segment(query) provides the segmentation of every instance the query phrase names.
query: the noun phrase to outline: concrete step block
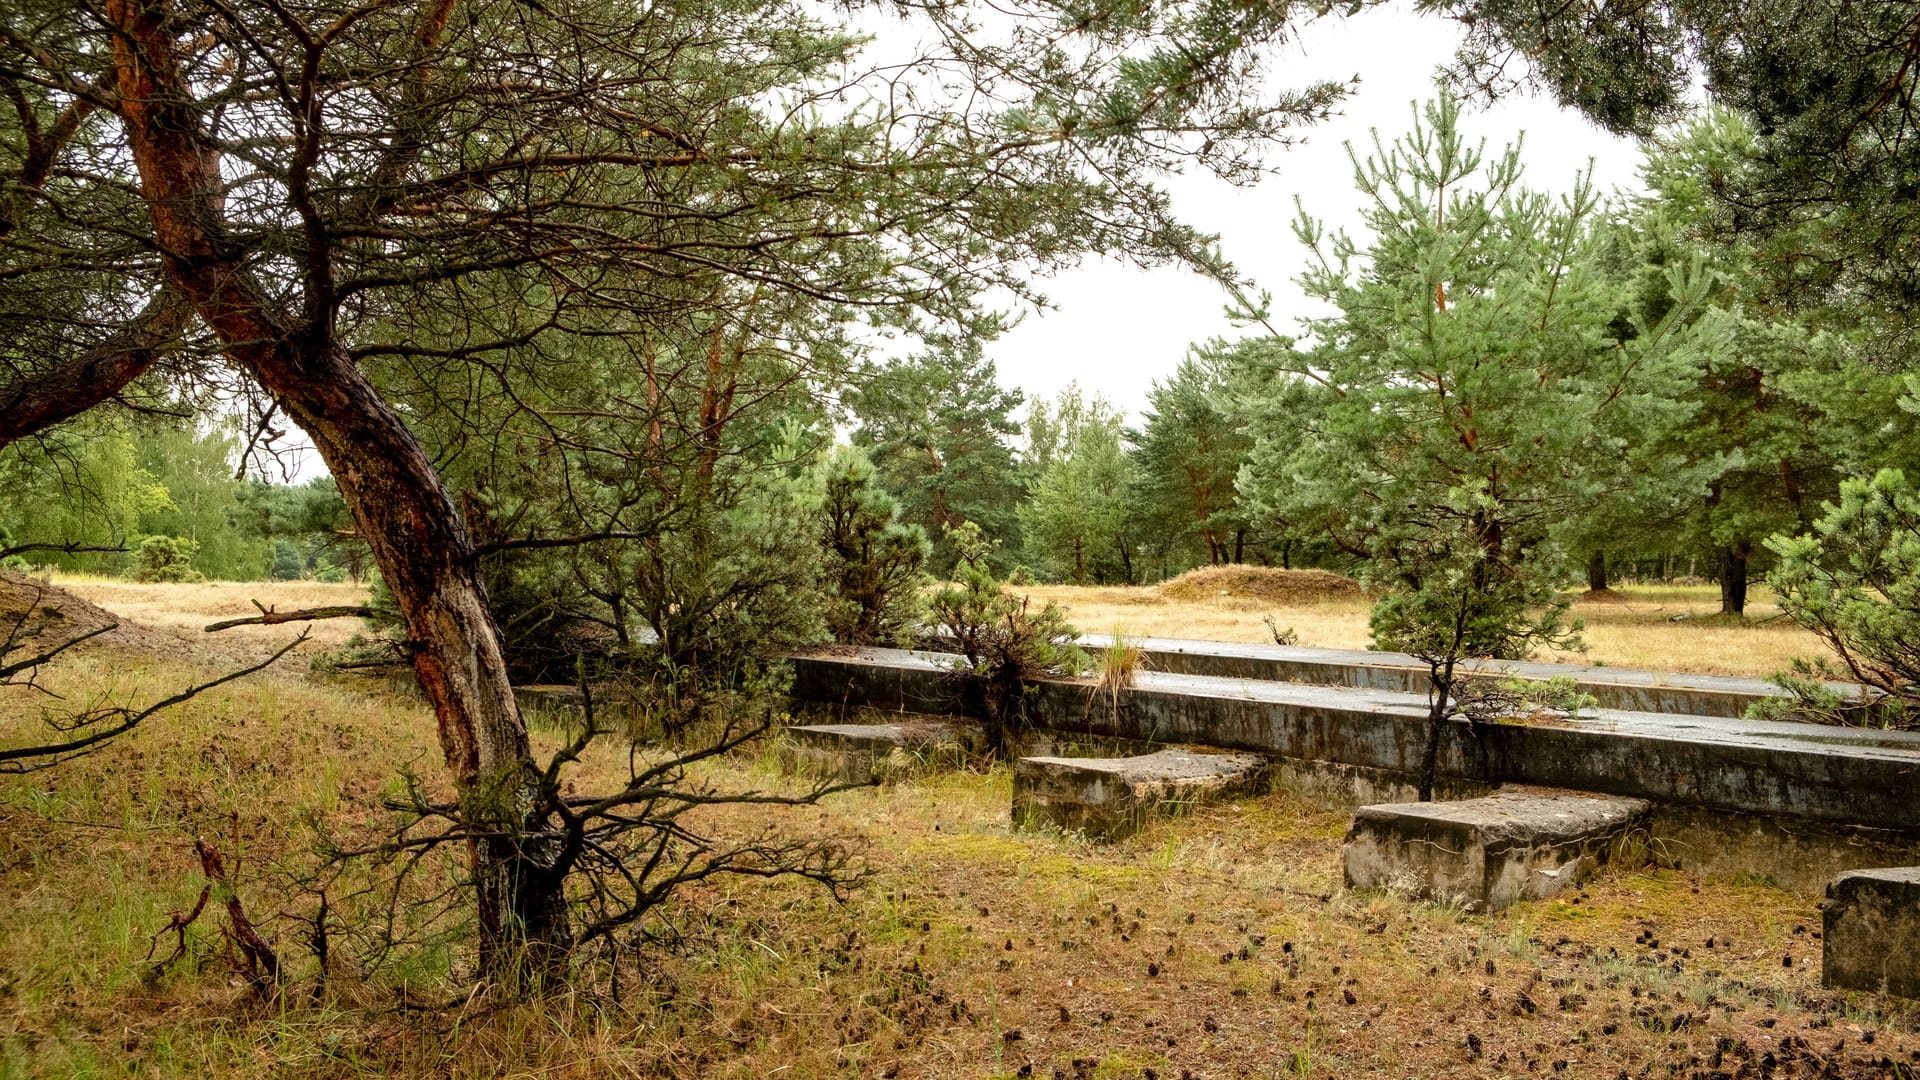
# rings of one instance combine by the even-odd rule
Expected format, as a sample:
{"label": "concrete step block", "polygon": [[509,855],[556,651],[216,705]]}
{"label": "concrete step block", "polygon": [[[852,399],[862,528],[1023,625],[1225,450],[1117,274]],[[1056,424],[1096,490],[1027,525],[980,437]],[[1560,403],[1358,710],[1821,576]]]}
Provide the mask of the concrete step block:
{"label": "concrete step block", "polygon": [[852,783],[891,782],[939,770],[964,766],[985,740],[982,730],[975,724],[927,718],[917,718],[877,724],[830,724],[785,727],[781,737],[781,760],[789,772]]}
{"label": "concrete step block", "polygon": [[1826,988],[1870,991],[1920,999],[1920,866],[1858,870],[1838,875],[1829,885],[1824,909],[1822,982]]}
{"label": "concrete step block", "polygon": [[1571,792],[1534,789],[1504,790],[1485,797],[1452,802],[1396,803],[1360,807],[1345,840],[1342,855],[1346,885],[1356,889],[1404,888],[1424,897],[1457,902],[1477,911],[1496,911],[1522,899],[1545,899],[1581,882],[1609,857],[1611,847],[1650,811],[1646,800]]}
{"label": "concrete step block", "polygon": [[1177,812],[1182,807],[1263,791],[1268,771],[1268,760],[1258,755],[1170,748],[1139,756],[1106,758],[1022,757],[1015,762],[1011,813],[1017,826],[1043,822],[1113,840],[1137,831],[1149,816]]}

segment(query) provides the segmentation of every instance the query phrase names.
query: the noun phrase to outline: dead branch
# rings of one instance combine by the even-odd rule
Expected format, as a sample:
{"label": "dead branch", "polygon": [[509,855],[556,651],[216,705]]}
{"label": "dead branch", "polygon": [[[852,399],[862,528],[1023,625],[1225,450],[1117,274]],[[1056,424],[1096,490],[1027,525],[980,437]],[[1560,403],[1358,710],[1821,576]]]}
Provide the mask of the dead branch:
{"label": "dead branch", "polygon": [[221,852],[204,838],[196,837],[194,847],[206,882],[191,909],[169,913],[167,925],[154,933],[145,960],[150,960],[159,940],[169,932],[177,935],[174,952],[150,968],[149,977],[158,977],[187,954],[187,929],[195,923],[217,890],[228,917],[221,933],[238,952],[234,967],[247,978],[256,995],[269,1000],[278,994],[280,961],[272,947],[262,938],[246,913],[232,882]]}
{"label": "dead branch", "polygon": [[[67,639],[38,653],[19,660],[0,660],[0,683],[4,683],[23,672],[30,671],[49,662],[66,650],[93,638],[119,629],[118,623],[103,626]],[[0,659],[23,646],[10,640],[0,644]]]}
{"label": "dead branch", "polygon": [[474,548],[476,555],[488,555],[512,550],[544,549],[581,546],[592,543],[614,540],[646,540],[657,536],[656,530],[609,530],[600,532],[574,536],[552,537],[521,537],[476,544]]}
{"label": "dead branch", "polygon": [[175,950],[166,958],[156,963],[151,972],[152,976],[161,974],[184,956],[187,950],[186,929],[196,921],[204,909],[211,894],[211,884],[202,888],[195,903],[190,910],[170,912],[168,925],[152,935],[148,952],[142,961],[151,960],[160,938],[171,931],[177,935]]}
{"label": "dead branch", "polygon": [[40,542],[17,545],[0,549],[0,559],[36,552],[50,552],[69,555],[83,553],[123,553],[130,550],[125,544],[107,545],[93,545],[77,543]]}
{"label": "dead branch", "polygon": [[196,837],[194,844],[204,873],[211,885],[222,895],[227,917],[223,932],[239,951],[243,963],[240,968],[258,995],[269,999],[278,992],[280,961],[274,950],[260,935],[246,914],[242,903],[230,879],[221,852],[203,838]]}
{"label": "dead branch", "polygon": [[383,613],[373,607],[364,605],[342,605],[328,606],[284,612],[277,612],[274,607],[264,606],[257,600],[251,600],[255,607],[262,613],[258,616],[237,618],[213,623],[204,627],[205,632],[211,633],[246,625],[276,625],[285,623],[314,621],[327,619],[355,617],[366,619],[383,618]]}

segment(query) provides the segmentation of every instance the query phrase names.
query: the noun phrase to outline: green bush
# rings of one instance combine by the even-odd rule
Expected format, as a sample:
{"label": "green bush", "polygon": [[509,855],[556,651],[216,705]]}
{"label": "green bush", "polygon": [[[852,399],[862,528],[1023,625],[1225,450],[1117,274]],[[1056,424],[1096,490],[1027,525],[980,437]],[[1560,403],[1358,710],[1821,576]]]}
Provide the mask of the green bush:
{"label": "green bush", "polygon": [[948,539],[958,556],[954,580],[937,589],[927,601],[935,628],[963,657],[962,673],[981,697],[986,716],[989,750],[1004,756],[1013,730],[1028,724],[1027,693],[1032,680],[1049,675],[1080,675],[1091,668],[1087,655],[1073,643],[1078,634],[1052,600],[1035,612],[1027,596],[1013,594],[987,567],[994,546],[971,521],[948,530]]}
{"label": "green bush", "polygon": [[[1817,721],[1906,728],[1920,726],[1920,495],[1900,470],[1884,470],[1870,479],[1851,479],[1841,485],[1838,504],[1829,504],[1811,533],[1800,537],[1775,536],[1767,544],[1781,559],[1767,578],[1788,616],[1823,640],[1838,658],[1838,666],[1827,660],[1804,660],[1774,679],[1789,692],[1790,701],[1760,707],[1762,715],[1789,713]],[[1858,700],[1834,693],[1823,680],[1847,675],[1877,692],[1878,700]]]}
{"label": "green bush", "polygon": [[150,536],[141,541],[135,552],[134,578],[142,582],[177,583],[203,581],[202,575],[191,564],[201,545],[196,541],[182,537],[168,536]]}

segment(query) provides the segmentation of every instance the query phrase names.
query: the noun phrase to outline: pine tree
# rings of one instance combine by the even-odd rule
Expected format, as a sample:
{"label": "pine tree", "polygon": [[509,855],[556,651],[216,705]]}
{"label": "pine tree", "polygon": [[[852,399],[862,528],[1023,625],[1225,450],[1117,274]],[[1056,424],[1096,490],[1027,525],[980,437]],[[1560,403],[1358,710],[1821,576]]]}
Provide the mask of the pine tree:
{"label": "pine tree", "polygon": [[1138,571],[1138,541],[1131,509],[1135,480],[1134,466],[1124,448],[1120,417],[1102,397],[1085,399],[1076,385],[1063,392],[1051,409],[1037,408],[1034,415],[1057,427],[1057,435],[1044,444],[1044,460],[1019,511],[1029,557],[1056,579],[1076,583],[1133,583]]}
{"label": "pine tree", "polygon": [[918,589],[931,546],[921,526],[898,522],[898,504],[878,483],[873,464],[859,448],[836,447],[822,461],[814,474],[820,502],[821,540],[826,556],[824,568],[827,627],[836,641],[862,645],[891,640],[916,628],[919,616]]}
{"label": "pine tree", "polygon": [[1764,540],[1773,533],[1805,531],[1847,474],[1886,460],[1911,438],[1911,426],[1897,407],[1899,382],[1858,362],[1862,337],[1827,330],[1782,308],[1752,286],[1758,275],[1754,245],[1715,230],[1716,207],[1709,190],[1714,177],[1734,168],[1756,150],[1751,128],[1735,114],[1716,108],[1651,142],[1643,172],[1651,194],[1638,202],[1630,222],[1632,255],[1631,305],[1642,322],[1662,318],[1688,301],[1676,294],[1674,266],[1700,264],[1711,274],[1711,287],[1685,317],[1697,336],[1712,343],[1695,352],[1695,367],[1679,400],[1687,406],[1687,420],[1642,430],[1638,448],[1668,480],[1669,505],[1655,510],[1660,526],[1686,543],[1711,552],[1725,614],[1744,612],[1748,584],[1769,552]]}
{"label": "pine tree", "polygon": [[1849,333],[1863,331],[1861,344],[1884,366],[1913,367],[1920,322],[1920,209],[1913,195],[1920,169],[1920,141],[1911,136],[1920,115],[1920,67],[1916,62],[1912,5],[1841,0],[1694,0],[1650,3],[1542,5],[1531,0],[1421,0],[1421,8],[1442,12],[1470,28],[1455,73],[1482,92],[1503,93],[1520,77],[1540,83],[1560,101],[1613,131],[1647,136],[1693,111],[1700,83],[1714,101],[1739,114],[1755,133],[1752,152],[1724,162],[1704,191],[1718,218],[1716,230],[1749,246],[1752,258],[1744,290]]}
{"label": "pine tree", "polygon": [[[1376,647],[1410,652],[1429,666],[1433,694],[1420,778],[1421,798],[1431,797],[1442,729],[1459,708],[1460,662],[1471,657],[1515,657],[1575,643],[1557,592],[1569,566],[1553,534],[1556,523],[1619,485],[1621,416],[1660,415],[1685,376],[1685,342],[1671,333],[1685,304],[1628,337],[1617,332],[1618,288],[1593,268],[1600,204],[1584,177],[1560,200],[1522,188],[1517,147],[1489,159],[1461,133],[1459,102],[1444,93],[1418,113],[1409,136],[1352,161],[1373,243],[1367,248],[1303,215],[1295,230],[1315,258],[1301,285],[1335,314],[1305,321],[1313,345],[1294,352],[1294,367],[1327,387],[1327,396],[1290,453],[1272,446],[1257,462],[1283,457],[1284,476],[1252,474],[1243,486],[1326,524],[1357,555],[1378,600],[1370,623]],[[1675,276],[1675,293],[1697,301],[1700,277],[1684,268]]]}
{"label": "pine tree", "polygon": [[1010,439],[1020,431],[1011,414],[1022,404],[1022,393],[999,386],[993,363],[984,357],[977,340],[946,345],[891,364],[865,366],[851,379],[842,399],[858,423],[852,439],[869,453],[883,486],[900,502],[902,520],[936,538],[930,564],[942,574],[952,569],[957,556],[947,539],[948,531],[970,520],[1000,544],[992,557],[1004,561],[1001,551],[1018,548],[1021,483]]}
{"label": "pine tree", "polygon": [[1195,562],[1216,565],[1245,560],[1250,523],[1236,497],[1235,482],[1253,442],[1227,410],[1225,378],[1219,364],[1203,352],[1184,360],[1169,379],[1153,384],[1143,427],[1129,437],[1136,447],[1133,457],[1139,481],[1133,513],[1162,525],[1149,531],[1162,537],[1162,545],[1187,549],[1179,553],[1182,568]]}

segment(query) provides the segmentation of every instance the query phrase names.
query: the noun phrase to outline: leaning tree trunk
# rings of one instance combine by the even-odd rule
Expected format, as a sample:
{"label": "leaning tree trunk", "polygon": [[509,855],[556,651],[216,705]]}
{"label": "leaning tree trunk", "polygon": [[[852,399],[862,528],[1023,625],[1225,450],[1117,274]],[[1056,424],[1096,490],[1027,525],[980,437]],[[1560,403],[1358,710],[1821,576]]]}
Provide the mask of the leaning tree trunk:
{"label": "leaning tree trunk", "polygon": [[338,346],[295,364],[248,364],[249,370],[308,434],[333,474],[360,534],[366,537],[403,617],[421,690],[435,712],[443,754],[460,792],[467,825],[500,838],[471,843],[470,856],[479,898],[482,968],[492,973],[556,971],[570,944],[570,926],[564,899],[564,868],[552,865],[558,846],[536,840],[550,809],[509,678],[503,642],[478,571],[474,544],[422,447]]}
{"label": "leaning tree trunk", "polygon": [[138,316],[123,329],[55,366],[0,383],[0,448],[73,417],[116,396],[151,367],[186,328],[192,316],[187,304],[170,289],[162,289]]}
{"label": "leaning tree trunk", "polygon": [[524,838],[539,831],[549,809],[507,674],[502,640],[478,574],[475,546],[423,449],[332,335],[332,283],[322,235],[309,234],[309,242],[321,247],[305,260],[308,310],[298,318],[262,290],[225,236],[223,183],[218,152],[201,137],[193,86],[184,78],[164,6],[143,0],[107,0],[120,115],[169,281],[230,354],[308,434],[334,477],[360,536],[366,540],[400,608],[420,685],[436,716],[440,741],[469,827],[486,837],[468,845],[477,893],[483,969],[502,974],[526,961],[549,970],[564,957],[570,933],[564,901],[564,868],[550,866],[551,854]]}

